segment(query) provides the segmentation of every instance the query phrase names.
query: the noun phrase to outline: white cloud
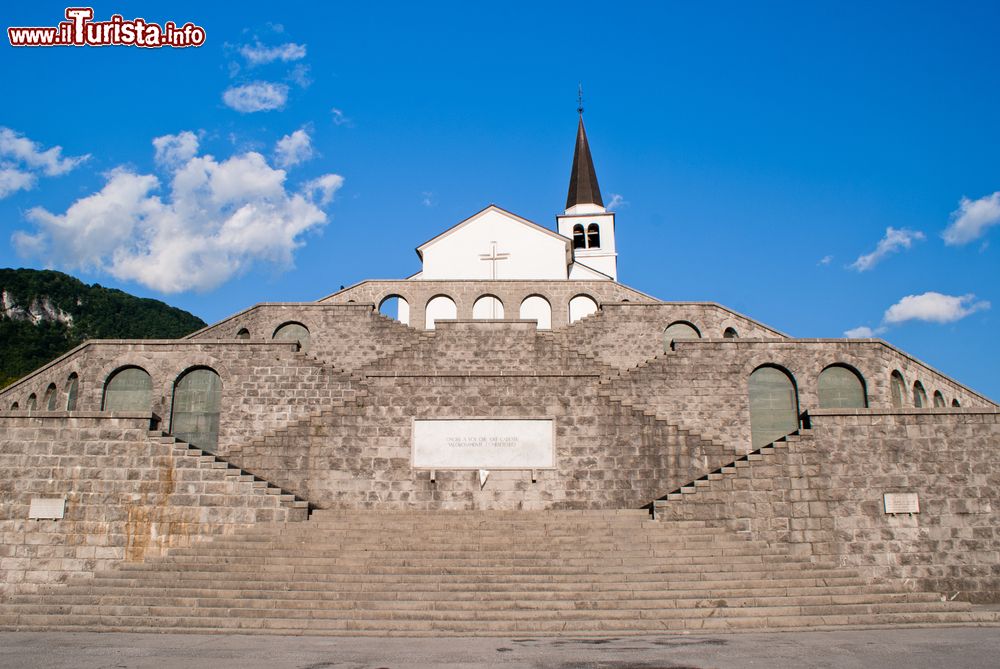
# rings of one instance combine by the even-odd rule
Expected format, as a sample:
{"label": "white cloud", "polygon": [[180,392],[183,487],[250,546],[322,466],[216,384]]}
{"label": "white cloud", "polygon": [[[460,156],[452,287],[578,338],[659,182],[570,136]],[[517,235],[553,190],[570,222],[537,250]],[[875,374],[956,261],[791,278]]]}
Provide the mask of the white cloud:
{"label": "white cloud", "polygon": [[39,170],[48,176],[55,176],[62,175],[72,170],[89,158],[89,154],[73,157],[62,157],[62,149],[59,145],[43,151],[39,144],[14,131],[9,128],[0,126],[0,156],[11,160],[33,170]]}
{"label": "white cloud", "polygon": [[298,64],[291,70],[286,78],[302,88],[307,88],[312,84],[312,80],[310,76],[310,66],[306,64]]}
{"label": "white cloud", "polygon": [[431,207],[435,206],[436,202],[433,192],[429,191],[423,191],[421,194],[421,204],[426,207]]}
{"label": "white cloud", "polygon": [[952,221],[942,235],[947,245],[962,245],[981,237],[989,227],[1000,223],[1000,190],[990,195],[974,200],[963,197],[960,202],[960,208],[951,214]]}
{"label": "white cloud", "polygon": [[251,66],[260,65],[271,63],[276,61],[289,62],[300,60],[306,56],[306,49],[305,45],[290,43],[269,47],[257,41],[254,45],[243,45],[239,51]]}
{"label": "white cloud", "polygon": [[624,200],[622,194],[612,193],[611,198],[605,209],[614,210],[617,208],[628,204],[628,202]]}
{"label": "white cloud", "polygon": [[876,332],[871,328],[867,326],[860,326],[844,332],[844,336],[848,338],[871,338],[875,336]]}
{"label": "white cloud", "polygon": [[935,292],[927,292],[920,295],[911,295],[904,297],[885,312],[883,319],[885,323],[895,324],[913,320],[941,323],[950,323],[961,319],[977,311],[989,309],[991,304],[986,301],[975,302],[975,295],[950,296]]}
{"label": "white cloud", "polygon": [[333,123],[338,126],[345,125],[349,127],[353,124],[350,118],[346,117],[346,116],[342,110],[337,108],[331,108],[331,112]]}
{"label": "white cloud", "polygon": [[833,255],[827,255],[820,259],[820,260],[817,264],[821,266],[825,266],[830,265],[834,257]]}
{"label": "white cloud", "polygon": [[37,180],[34,174],[17,168],[8,166],[0,168],[0,200],[19,190],[27,190],[33,187]]}
{"label": "white cloud", "polygon": [[283,107],[287,101],[288,89],[287,85],[261,81],[257,81],[252,83],[236,87],[231,87],[224,92],[223,97],[225,104],[233,109],[242,113],[249,113],[279,109]]}
{"label": "white cloud", "polygon": [[[306,194],[288,190],[285,171],[271,167],[260,153],[246,152],[220,161],[209,155],[189,157],[187,161],[174,165],[174,172],[166,187],[157,176],[120,167],[107,174],[103,189],[76,201],[61,215],[39,207],[28,211],[28,219],[36,225],[34,232],[17,231],[12,240],[20,254],[44,258],[51,264],[106,272],[118,279],[137,282],[155,290],[168,293],[189,290],[209,290],[258,263],[271,263],[280,267],[290,266],[303,234],[325,224],[328,218],[315,201],[317,194],[321,205],[328,203],[343,180],[339,175],[327,174],[305,185]],[[191,146],[182,132],[160,142],[164,147]]]}
{"label": "white cloud", "polygon": [[154,138],[152,142],[155,149],[155,160],[157,164],[169,168],[178,167],[188,162],[198,153],[199,141],[196,135],[190,131],[184,131],[175,135],[166,135]]}
{"label": "white cloud", "polygon": [[328,204],[332,201],[335,194],[342,186],[344,181],[343,177],[335,174],[327,174],[321,176],[306,183],[303,187],[303,191],[304,195],[314,201],[318,201],[320,205],[324,205]]}
{"label": "white cloud", "polygon": [[310,137],[306,130],[303,128],[283,137],[276,143],[275,150],[276,163],[281,167],[290,167],[310,159],[314,154]]}
{"label": "white cloud", "polygon": [[902,249],[910,249],[914,241],[922,240],[926,238],[922,232],[888,227],[884,236],[879,242],[874,252],[860,256],[850,267],[860,272],[870,270],[885,257]]}

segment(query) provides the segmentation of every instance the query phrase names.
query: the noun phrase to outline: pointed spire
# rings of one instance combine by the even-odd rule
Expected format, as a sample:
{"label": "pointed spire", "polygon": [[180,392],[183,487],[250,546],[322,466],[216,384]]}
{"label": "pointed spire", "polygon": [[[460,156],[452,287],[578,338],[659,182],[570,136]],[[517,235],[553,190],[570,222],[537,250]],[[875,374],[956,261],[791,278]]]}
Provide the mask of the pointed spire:
{"label": "pointed spire", "polygon": [[577,137],[572,166],[566,206],[567,210],[579,204],[593,204],[604,207],[582,118],[582,93],[578,110],[580,115],[579,119]]}

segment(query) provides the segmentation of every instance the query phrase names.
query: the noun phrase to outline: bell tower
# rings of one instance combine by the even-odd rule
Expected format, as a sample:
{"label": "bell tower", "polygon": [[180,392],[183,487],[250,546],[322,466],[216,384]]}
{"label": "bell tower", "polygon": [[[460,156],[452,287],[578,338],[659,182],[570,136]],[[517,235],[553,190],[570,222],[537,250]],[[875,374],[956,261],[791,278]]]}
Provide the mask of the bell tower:
{"label": "bell tower", "polygon": [[579,117],[577,134],[565,211],[562,215],[557,215],[557,229],[560,234],[573,240],[573,251],[575,261],[609,276],[617,281],[617,256],[615,242],[615,214],[605,209],[600,191],[583,121],[582,96],[578,111]]}

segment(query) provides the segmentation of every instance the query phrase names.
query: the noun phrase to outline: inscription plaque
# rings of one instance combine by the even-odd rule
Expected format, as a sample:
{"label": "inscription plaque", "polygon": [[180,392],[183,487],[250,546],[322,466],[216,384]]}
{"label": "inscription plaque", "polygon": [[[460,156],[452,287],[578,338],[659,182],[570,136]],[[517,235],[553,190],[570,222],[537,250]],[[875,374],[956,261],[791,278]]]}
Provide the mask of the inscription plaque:
{"label": "inscription plaque", "polygon": [[919,513],[919,502],[917,493],[884,493],[884,508],[886,514],[906,514]]}
{"label": "inscription plaque", "polygon": [[28,516],[29,519],[63,519],[65,511],[65,498],[31,498]]}
{"label": "inscription plaque", "polygon": [[512,469],[549,469],[555,467],[554,424],[553,419],[414,419],[412,434],[412,467],[419,469],[499,470]]}

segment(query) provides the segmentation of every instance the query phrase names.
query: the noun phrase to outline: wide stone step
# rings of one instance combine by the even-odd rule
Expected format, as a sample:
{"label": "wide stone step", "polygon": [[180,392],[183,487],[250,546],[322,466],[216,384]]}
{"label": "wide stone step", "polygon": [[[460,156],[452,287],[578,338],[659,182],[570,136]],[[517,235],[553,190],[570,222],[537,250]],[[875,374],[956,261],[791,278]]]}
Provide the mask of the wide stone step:
{"label": "wide stone step", "polygon": [[[346,600],[415,600],[476,601],[481,599],[498,600],[643,600],[662,599],[666,595],[675,600],[698,600],[724,601],[737,600],[787,597],[831,600],[838,597],[850,598],[851,602],[870,601],[884,596],[894,600],[935,602],[942,600],[938,594],[919,592],[899,592],[888,584],[868,586],[861,595],[857,586],[809,586],[782,588],[767,587],[747,588],[693,588],[689,585],[686,589],[596,588],[583,584],[550,584],[534,589],[498,584],[460,589],[437,587],[433,584],[411,584],[406,588],[376,588],[367,584],[345,583],[336,588],[318,589],[311,583],[299,588],[266,589],[206,588],[158,588],[148,593],[146,588],[103,586],[98,594],[89,586],[70,586],[60,589],[58,599],[60,604],[83,604],[100,602],[106,604],[148,603],[153,600],[174,602],[206,599],[279,601],[283,600],[320,602]],[[15,604],[44,604],[53,602],[51,594],[20,594],[11,600]],[[953,603],[957,608],[965,603]]]}
{"label": "wide stone step", "polygon": [[126,617],[181,621],[185,620],[244,619],[354,620],[360,617],[375,621],[411,621],[420,623],[481,621],[486,622],[544,621],[569,623],[583,621],[690,620],[711,618],[752,619],[840,616],[876,616],[894,614],[951,616],[974,612],[948,610],[945,606],[925,603],[881,603],[830,605],[785,605],[745,607],[609,608],[558,609],[502,607],[500,603],[484,602],[479,609],[435,609],[416,605],[411,608],[382,608],[374,607],[308,609],[304,608],[249,608],[170,606],[51,606],[47,608],[27,606],[18,615],[19,622],[32,617],[77,616],[82,618],[105,617],[112,619]]}
{"label": "wide stone step", "polygon": [[258,574],[273,576],[277,574],[315,575],[319,576],[340,574],[453,575],[461,574],[500,577],[524,575],[551,576],[595,575],[622,575],[633,576],[653,574],[665,577],[683,574],[743,574],[749,577],[760,574],[780,578],[782,574],[808,570],[836,570],[836,563],[793,562],[787,559],[778,564],[767,560],[750,561],[732,557],[699,564],[692,562],[615,561],[587,562],[580,564],[568,564],[558,561],[547,564],[530,561],[518,565],[511,561],[497,560],[459,565],[449,561],[426,561],[422,564],[386,564],[380,561],[342,561],[329,564],[246,564],[239,560],[207,564],[174,562],[127,564],[120,569],[122,574],[144,572],[151,574],[205,574],[209,577],[225,575],[238,578],[248,578]]}
{"label": "wide stone step", "polygon": [[548,550],[531,550],[509,546],[493,547],[470,546],[458,547],[449,546],[443,547],[379,545],[345,547],[305,545],[299,548],[280,546],[269,548],[249,548],[227,543],[208,548],[204,546],[170,549],[166,555],[152,560],[158,563],[168,559],[174,561],[239,559],[246,561],[265,559],[273,562],[282,561],[337,559],[389,560],[414,559],[478,560],[487,558],[512,560],[599,560],[610,559],[691,558],[695,560],[720,556],[735,557],[782,558],[789,555],[788,550],[782,547],[756,549],[739,545],[718,549],[676,549],[671,547],[651,546],[647,548],[591,547],[587,548],[555,547]]}
{"label": "wide stone step", "polygon": [[684,566],[735,564],[806,564],[808,559],[779,554],[769,555],[742,554],[728,555],[688,555],[678,556],[653,552],[629,555],[611,552],[579,556],[571,554],[551,556],[484,553],[475,552],[446,554],[434,553],[415,554],[402,551],[394,553],[375,550],[343,555],[312,556],[286,555],[246,555],[235,552],[226,555],[191,553],[149,559],[144,566],[155,569],[161,565],[197,565],[205,567],[217,565],[227,568],[236,563],[244,567],[299,566],[318,567],[344,565],[392,567],[494,567],[548,568],[557,566],[578,567],[634,566],[640,569],[651,568],[661,565],[668,569],[676,567],[678,558],[682,558]]}
{"label": "wide stone step", "polygon": [[231,589],[277,590],[281,591],[308,590],[344,591],[357,589],[398,592],[404,587],[410,590],[430,589],[451,592],[474,591],[479,589],[517,591],[539,588],[587,591],[642,590],[670,591],[675,590],[696,590],[717,591],[744,588],[774,587],[778,584],[788,588],[818,587],[849,587],[858,592],[870,587],[862,577],[839,572],[837,576],[818,577],[803,571],[801,576],[789,575],[779,579],[771,577],[746,578],[741,574],[726,574],[727,578],[705,579],[700,573],[685,579],[673,577],[664,579],[653,575],[637,575],[627,579],[602,575],[566,577],[535,576],[472,578],[461,575],[450,575],[446,580],[439,574],[422,576],[378,575],[369,574],[359,575],[342,574],[297,580],[287,577],[279,580],[255,579],[250,583],[244,578],[221,579],[212,574],[203,574],[201,578],[179,580],[172,575],[149,578],[127,578],[117,574],[110,577],[97,576],[89,584],[69,587],[91,587],[110,592],[112,588],[124,588],[131,591],[151,589],[161,593],[164,589],[187,588],[201,589],[226,587]]}
{"label": "wide stone step", "polygon": [[51,631],[101,631],[105,632],[192,633],[220,632],[249,634],[375,636],[510,636],[516,634],[529,634],[533,636],[594,636],[648,634],[667,631],[676,632],[815,629],[826,630],[847,626],[888,627],[964,626],[971,624],[996,624],[1000,618],[982,613],[959,612],[955,613],[806,616],[778,616],[737,619],[726,617],[666,620],[646,619],[634,620],[568,621],[417,621],[353,619],[347,620],[313,620],[266,618],[253,619],[233,618],[176,618],[76,616],[72,618],[57,616],[26,616],[22,619],[0,615],[0,629],[45,629]]}
{"label": "wide stone step", "polygon": [[196,608],[199,612],[209,612],[215,609],[243,610],[248,609],[280,610],[287,609],[320,611],[359,610],[409,611],[426,609],[436,611],[537,610],[639,610],[756,608],[845,606],[850,607],[890,604],[927,605],[922,610],[970,610],[972,605],[946,603],[925,593],[901,593],[837,595],[733,597],[655,597],[649,592],[646,597],[554,596],[541,596],[537,593],[524,593],[520,596],[445,598],[439,593],[437,598],[414,597],[402,592],[397,599],[383,596],[365,597],[320,598],[316,597],[290,598],[287,593],[274,593],[272,597],[150,596],[136,596],[123,593],[115,596],[105,595],[98,598],[82,595],[61,597],[58,605],[37,596],[19,598],[13,608],[22,613],[35,614],[85,614],[96,607],[103,611],[133,608],[149,608],[152,615],[165,615],[161,609],[171,608],[186,612]]}

